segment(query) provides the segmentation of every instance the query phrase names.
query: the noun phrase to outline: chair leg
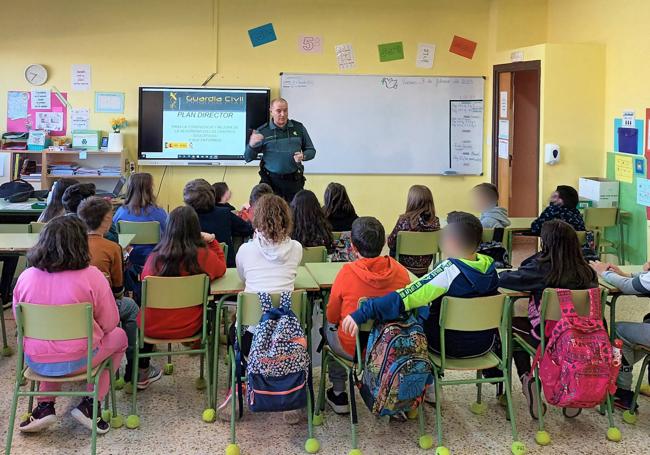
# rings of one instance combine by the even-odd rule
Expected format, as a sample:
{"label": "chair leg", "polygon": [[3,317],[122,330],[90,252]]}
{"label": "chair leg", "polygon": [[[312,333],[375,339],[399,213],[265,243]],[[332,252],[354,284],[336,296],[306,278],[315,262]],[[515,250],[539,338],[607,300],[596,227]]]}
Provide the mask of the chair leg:
{"label": "chair leg", "polygon": [[0,327],[2,338],[2,342],[3,346],[2,351],[2,356],[10,356],[13,354],[13,350],[11,348],[8,344],[7,338],[6,327],[4,316],[4,306],[0,310]]}
{"label": "chair leg", "polygon": [[[110,394],[110,402],[111,415],[110,424],[112,428],[118,428],[122,427],[123,423],[123,417],[118,414],[117,407],[117,403],[115,394],[116,386],[114,378],[112,373],[113,369],[112,359],[109,358],[108,364],[110,379],[110,386],[109,390]],[[104,409],[108,409],[107,405]]]}
{"label": "chair leg", "polygon": [[419,438],[418,440],[420,448],[424,450],[427,450],[433,447],[433,439],[432,435],[426,433],[425,423],[424,408],[423,400],[418,406],[417,410],[418,412],[418,424]]}
{"label": "chair leg", "polygon": [[526,448],[523,442],[519,441],[514,410],[510,375],[510,371],[504,371],[504,386],[507,402],[508,411],[510,418],[511,429],[513,444],[512,442],[511,450],[514,455],[522,455],[526,453]]}
{"label": "chair leg", "polygon": [[[96,454],[97,426],[98,414],[99,400],[99,396],[98,392],[99,388],[99,379],[102,373],[101,369],[95,377],[94,382],[94,386],[92,394],[93,401],[92,410],[92,422],[91,445],[91,454],[94,455]],[[112,371],[108,374],[112,375]]]}
{"label": "chair leg", "polygon": [[12,441],[14,429],[16,415],[17,411],[18,397],[20,389],[20,384],[21,382],[17,376],[16,382],[14,387],[14,391],[10,413],[9,425],[8,426],[6,442],[5,451],[5,455],[9,455],[11,450]]}
{"label": "chair leg", "polygon": [[[34,397],[33,395],[29,396],[28,405],[28,414],[32,415],[31,414],[33,410]],[[39,383],[36,381],[31,381],[30,384],[30,392],[35,392]]]}
{"label": "chair leg", "polygon": [[[168,354],[167,359],[168,360],[164,367],[163,371],[165,375],[169,375],[173,374],[173,370],[172,355]],[[172,351],[172,343],[168,343],[167,345],[167,349],[168,353],[171,353]]]}
{"label": "chair leg", "polygon": [[313,395],[309,389],[307,392],[307,418],[308,434],[308,438],[305,443],[305,448],[306,452],[311,454],[316,453],[320,450],[320,443],[318,439],[314,438],[313,429]]}
{"label": "chair leg", "polygon": [[351,439],[352,449],[354,451],[358,451],[358,437],[357,432],[358,418],[356,402],[354,386],[352,370],[346,368],[348,375],[349,398],[350,406]]}
{"label": "chair leg", "polygon": [[538,399],[538,431],[535,437],[536,442],[540,445],[544,446],[550,444],[551,440],[549,433],[545,431],[544,420],[544,413],[542,400],[542,396],[541,385],[539,377],[539,371],[537,366],[534,371],[535,386],[536,388]]}
{"label": "chair leg", "polygon": [[435,378],[435,392],[436,404],[435,402],[436,417],[437,437],[438,449],[435,453],[442,455],[446,451],[448,454],[448,449],[443,446],[442,422],[441,409],[441,384],[442,378],[436,371]]}
{"label": "chair leg", "polygon": [[316,425],[320,425],[322,422],[322,415],[324,411],[325,407],[325,399],[326,377],[328,367],[329,357],[329,351],[324,350],[324,354],[321,359],[321,373],[320,384],[317,403],[316,404],[316,415],[321,417],[319,422],[318,418]]}
{"label": "chair leg", "polygon": [[140,419],[137,412],[137,393],[138,373],[139,367],[140,349],[139,342],[136,342],[134,349],[133,356],[133,363],[131,383],[132,391],[132,399],[131,414],[127,418],[126,424],[127,428],[132,429],[138,428],[140,423]]}
{"label": "chair leg", "polygon": [[635,392],[633,397],[631,409],[624,412],[623,417],[624,422],[631,424],[635,424],[637,420],[636,412],[637,408],[637,402],[640,391],[648,364],[650,361],[650,355],[646,355],[644,359],[641,368],[637,382],[635,388]]}
{"label": "chair leg", "polygon": [[[487,410],[487,405],[482,402],[482,383],[478,382],[476,383],[477,389],[477,397],[476,402],[471,405],[470,409],[473,414],[478,415],[483,415]],[[477,380],[480,380],[482,376],[482,371],[477,369],[476,376]]]}
{"label": "chair leg", "polygon": [[239,448],[236,441],[236,434],[235,423],[236,415],[237,389],[237,385],[235,358],[233,349],[230,347],[229,353],[231,368],[231,407],[230,430],[230,443],[226,449],[226,455],[239,454]]}
{"label": "chair leg", "polygon": [[621,441],[622,437],[620,430],[615,426],[613,416],[612,396],[608,392],[606,399],[606,406],[608,421],[609,426],[607,432],[607,439],[613,442],[617,442]]}

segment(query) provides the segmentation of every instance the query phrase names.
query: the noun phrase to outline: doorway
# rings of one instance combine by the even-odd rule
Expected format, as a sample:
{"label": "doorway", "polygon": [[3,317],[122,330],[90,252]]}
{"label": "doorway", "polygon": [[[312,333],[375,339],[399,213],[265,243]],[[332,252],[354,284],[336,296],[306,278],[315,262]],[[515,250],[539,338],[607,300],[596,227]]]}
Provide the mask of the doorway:
{"label": "doorway", "polygon": [[492,183],[497,186],[499,193],[499,205],[508,209],[509,217],[535,217],[539,212],[539,167],[540,113],[540,60],[493,66],[493,125],[492,156]]}

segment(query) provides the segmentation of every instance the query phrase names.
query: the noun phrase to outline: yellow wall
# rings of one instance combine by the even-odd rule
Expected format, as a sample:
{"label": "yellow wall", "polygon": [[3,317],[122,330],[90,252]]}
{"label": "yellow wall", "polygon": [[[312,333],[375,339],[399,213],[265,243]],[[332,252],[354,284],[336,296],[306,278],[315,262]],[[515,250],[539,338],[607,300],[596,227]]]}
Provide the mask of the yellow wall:
{"label": "yellow wall", "polygon": [[[646,58],[650,53],[650,42],[647,23],[650,16],[650,3],[646,0],[627,0],[623,2],[603,0],[548,0],[548,39],[552,42],[586,42],[603,44],[606,48],[604,115],[602,119],[604,132],[600,153],[613,151],[613,118],[621,116],[622,111],[630,108],[635,109],[637,118],[645,119],[645,108],[650,106],[650,91],[645,77],[650,71],[650,61]],[[582,64],[582,56],[575,55],[576,66]]]}

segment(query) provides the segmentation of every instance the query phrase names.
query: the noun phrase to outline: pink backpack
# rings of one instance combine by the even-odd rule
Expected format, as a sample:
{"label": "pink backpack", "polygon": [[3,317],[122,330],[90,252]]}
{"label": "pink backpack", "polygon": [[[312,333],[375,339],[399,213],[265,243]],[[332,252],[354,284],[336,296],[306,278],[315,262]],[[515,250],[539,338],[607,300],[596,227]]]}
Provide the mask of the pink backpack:
{"label": "pink backpack", "polygon": [[613,394],[616,390],[616,379],[620,368],[614,362],[612,345],[603,324],[599,289],[589,289],[590,309],[590,317],[582,317],[577,314],[571,298],[571,291],[564,289],[557,289],[562,317],[555,326],[546,345],[545,351],[542,356],[539,347],[532,366],[534,367],[539,363],[539,372],[546,401],[550,404],[562,407],[589,408],[597,406],[605,400],[607,393]]}

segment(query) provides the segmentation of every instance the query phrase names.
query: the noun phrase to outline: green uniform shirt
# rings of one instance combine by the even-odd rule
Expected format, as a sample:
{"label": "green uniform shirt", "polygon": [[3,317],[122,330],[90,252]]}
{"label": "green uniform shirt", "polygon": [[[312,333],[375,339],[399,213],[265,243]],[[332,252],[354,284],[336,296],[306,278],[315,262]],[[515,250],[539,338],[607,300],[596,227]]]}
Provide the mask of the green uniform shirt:
{"label": "green uniform shirt", "polygon": [[315,157],[316,151],[304,125],[294,120],[289,120],[283,129],[275,125],[272,121],[257,128],[257,132],[263,135],[264,139],[253,147],[247,144],[244,156],[247,163],[256,159],[258,154],[262,152],[262,157],[266,169],[270,172],[278,174],[292,174],[302,169],[301,164],[294,161],[294,154],[300,151],[304,152],[304,160],[308,161]]}

